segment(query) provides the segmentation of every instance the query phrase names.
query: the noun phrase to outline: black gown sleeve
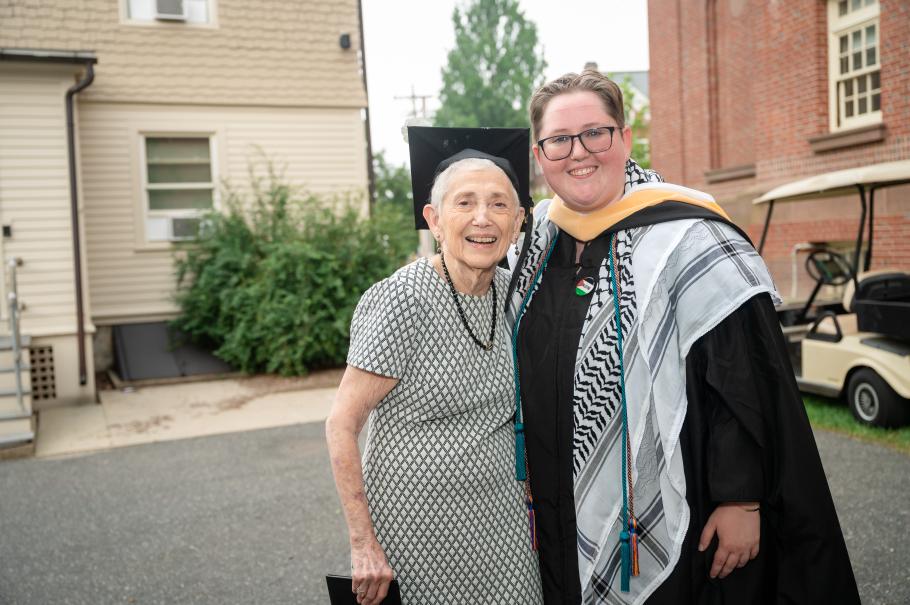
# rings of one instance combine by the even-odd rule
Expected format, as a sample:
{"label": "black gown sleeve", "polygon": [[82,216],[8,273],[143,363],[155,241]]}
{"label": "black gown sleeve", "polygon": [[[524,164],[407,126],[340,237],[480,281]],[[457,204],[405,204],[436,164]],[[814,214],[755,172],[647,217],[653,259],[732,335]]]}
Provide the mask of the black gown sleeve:
{"label": "black gown sleeve", "polygon": [[[693,345],[686,358],[686,386],[688,405],[680,439],[687,488],[686,499],[690,509],[690,521],[676,568],[648,600],[646,605],[712,605],[718,603],[761,605],[777,603],[824,604],[859,604],[859,598],[851,566],[814,439],[795,380],[786,346],[770,296],[761,294],[747,301]],[[708,518],[720,502],[740,500],[761,502],[761,537],[758,557],[723,579],[707,578],[716,545],[716,538],[706,552],[697,551],[698,538]]]}
{"label": "black gown sleeve", "polygon": [[700,391],[699,396],[689,404],[702,406],[701,415],[704,421],[706,486],[709,500],[714,503],[760,501],[766,493],[761,451],[765,442],[760,411],[760,390],[756,384],[757,377],[764,373],[763,368],[757,367],[750,351],[750,341],[755,327],[749,325],[754,306],[760,303],[753,297],[695,343],[687,358],[687,383],[704,383],[690,390]]}

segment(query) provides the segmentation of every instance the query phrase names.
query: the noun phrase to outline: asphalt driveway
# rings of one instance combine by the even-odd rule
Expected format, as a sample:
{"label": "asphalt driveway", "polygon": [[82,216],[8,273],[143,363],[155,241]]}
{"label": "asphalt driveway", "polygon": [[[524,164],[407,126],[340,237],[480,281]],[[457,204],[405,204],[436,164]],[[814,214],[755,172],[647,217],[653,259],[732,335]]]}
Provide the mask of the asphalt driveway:
{"label": "asphalt driveway", "polygon": [[[65,459],[31,459],[0,462],[0,603],[9,605],[206,604],[326,604],[322,575],[328,571],[343,572],[348,566],[345,532],[328,465],[322,422],[125,448]],[[816,435],[845,532],[864,604],[910,604],[910,457],[873,445],[856,442],[828,432]]]}

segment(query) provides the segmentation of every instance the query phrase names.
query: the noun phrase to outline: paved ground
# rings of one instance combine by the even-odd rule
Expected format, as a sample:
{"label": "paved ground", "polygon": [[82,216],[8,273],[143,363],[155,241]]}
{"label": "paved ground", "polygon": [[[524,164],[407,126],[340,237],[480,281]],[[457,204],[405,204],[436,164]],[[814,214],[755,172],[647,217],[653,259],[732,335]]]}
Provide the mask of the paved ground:
{"label": "paved ground", "polygon": [[[344,528],[331,480],[321,422],[294,426],[123,448],[66,459],[31,459],[0,462],[0,603],[5,605],[210,604],[325,604],[322,576],[326,571],[343,572],[348,565]],[[907,484],[910,474],[910,457],[823,432],[817,437],[846,533],[865,605],[910,603],[910,507]]]}

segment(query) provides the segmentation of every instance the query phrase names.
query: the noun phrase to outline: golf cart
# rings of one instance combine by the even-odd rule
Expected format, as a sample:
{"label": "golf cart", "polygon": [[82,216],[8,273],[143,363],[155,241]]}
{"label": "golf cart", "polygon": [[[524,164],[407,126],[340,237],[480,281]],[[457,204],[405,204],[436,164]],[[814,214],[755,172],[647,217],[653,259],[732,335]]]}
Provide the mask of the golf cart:
{"label": "golf cart", "polygon": [[[910,422],[910,274],[900,270],[870,270],[873,250],[873,225],[875,192],[881,189],[910,183],[910,161],[897,161],[826,173],[780,186],[757,198],[753,203],[768,206],[759,248],[760,254],[764,247],[775,205],[854,193],[858,194],[861,212],[851,259],[822,244],[797,244],[793,251],[794,269],[797,249],[809,252],[804,267],[816,285],[807,299],[787,302],[777,309],[800,389],[805,392],[846,399],[855,418],[861,423],[878,426],[897,426]],[[840,293],[837,298],[825,300],[819,295],[823,288]]]}

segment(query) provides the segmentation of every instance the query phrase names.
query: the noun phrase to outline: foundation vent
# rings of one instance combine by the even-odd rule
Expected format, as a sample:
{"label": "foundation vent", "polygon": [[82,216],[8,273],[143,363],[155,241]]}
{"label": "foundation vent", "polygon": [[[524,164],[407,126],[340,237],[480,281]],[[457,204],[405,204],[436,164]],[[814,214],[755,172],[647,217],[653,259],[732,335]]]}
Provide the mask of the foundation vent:
{"label": "foundation vent", "polygon": [[53,350],[53,346],[38,346],[29,348],[30,364],[31,390],[33,401],[53,399],[56,398],[55,376]]}

